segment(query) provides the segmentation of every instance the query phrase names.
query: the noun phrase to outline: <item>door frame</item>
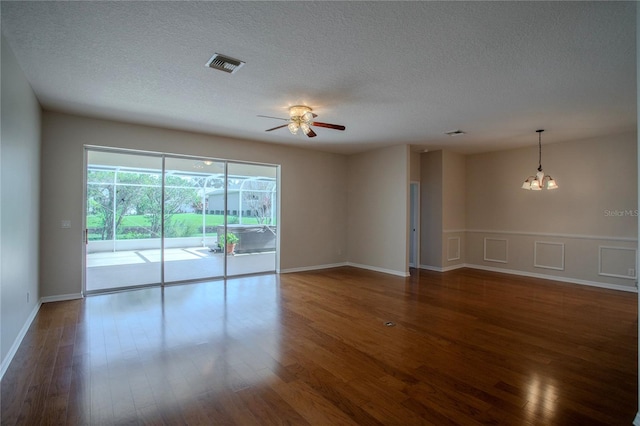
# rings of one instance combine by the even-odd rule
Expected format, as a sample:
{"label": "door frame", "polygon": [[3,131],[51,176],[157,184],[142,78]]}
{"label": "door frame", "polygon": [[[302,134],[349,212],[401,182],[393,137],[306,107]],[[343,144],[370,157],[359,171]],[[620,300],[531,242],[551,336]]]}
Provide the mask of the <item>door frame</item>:
{"label": "door frame", "polygon": [[420,182],[416,181],[410,181],[410,206],[409,237],[409,267],[418,268],[420,267],[420,191]]}

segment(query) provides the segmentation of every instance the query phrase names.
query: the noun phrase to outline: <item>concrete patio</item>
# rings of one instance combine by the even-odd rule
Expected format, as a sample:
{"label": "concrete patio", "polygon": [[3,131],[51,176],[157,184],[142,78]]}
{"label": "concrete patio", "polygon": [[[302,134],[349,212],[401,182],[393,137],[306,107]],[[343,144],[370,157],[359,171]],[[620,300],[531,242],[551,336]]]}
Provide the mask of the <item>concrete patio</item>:
{"label": "concrete patio", "polygon": [[[161,280],[161,249],[156,249],[89,253],[86,258],[86,292],[92,292],[146,285],[159,284]],[[165,259],[164,282],[167,283],[216,278],[224,277],[224,264],[225,254],[212,252],[206,247],[192,247],[190,248],[175,248],[165,249]],[[227,276],[241,275],[276,271],[275,252],[262,252],[227,255]]]}

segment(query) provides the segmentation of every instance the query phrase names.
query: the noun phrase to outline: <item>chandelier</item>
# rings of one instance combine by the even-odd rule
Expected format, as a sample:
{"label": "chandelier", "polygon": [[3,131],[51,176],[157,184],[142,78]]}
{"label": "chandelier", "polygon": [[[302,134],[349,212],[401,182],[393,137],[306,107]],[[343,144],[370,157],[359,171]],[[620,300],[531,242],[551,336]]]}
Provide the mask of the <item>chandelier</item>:
{"label": "chandelier", "polygon": [[559,188],[554,179],[549,175],[545,175],[542,168],[541,161],[541,133],[545,130],[541,129],[542,130],[536,130],[539,136],[539,166],[537,172],[535,176],[530,176],[526,179],[522,185],[522,189],[531,190],[539,190],[546,189],[550,190]]}

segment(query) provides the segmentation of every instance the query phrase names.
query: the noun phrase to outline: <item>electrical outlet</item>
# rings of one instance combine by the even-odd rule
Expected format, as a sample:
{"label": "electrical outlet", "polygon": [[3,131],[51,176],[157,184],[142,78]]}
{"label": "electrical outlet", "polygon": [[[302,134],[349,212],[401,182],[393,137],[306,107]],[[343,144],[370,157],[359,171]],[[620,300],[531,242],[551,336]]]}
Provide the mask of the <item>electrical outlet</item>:
{"label": "electrical outlet", "polygon": [[61,223],[61,228],[66,229],[72,228],[71,227],[71,221],[69,220],[62,220]]}
{"label": "electrical outlet", "polygon": [[629,268],[628,271],[628,276],[634,277],[635,275],[635,269],[633,268]]}

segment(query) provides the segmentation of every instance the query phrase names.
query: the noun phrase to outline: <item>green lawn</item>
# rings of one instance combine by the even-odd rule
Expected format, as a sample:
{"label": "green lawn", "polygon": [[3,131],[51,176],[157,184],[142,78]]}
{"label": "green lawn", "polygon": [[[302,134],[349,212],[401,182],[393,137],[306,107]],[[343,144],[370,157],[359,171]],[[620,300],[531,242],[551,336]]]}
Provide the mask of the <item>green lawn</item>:
{"label": "green lawn", "polygon": [[[170,225],[177,222],[187,226],[200,227],[202,226],[202,214],[192,213],[183,213],[181,214],[173,214]],[[143,215],[129,215],[124,218],[121,225],[126,227],[130,226],[147,226],[149,223],[148,219]],[[205,214],[205,226],[212,226],[223,225],[224,215]],[[87,218],[87,224],[88,228],[96,228],[101,226],[100,219],[96,216],[89,215]],[[243,217],[242,223],[247,225],[258,224],[257,219],[252,217]],[[237,223],[237,218],[234,216],[229,216],[230,223]]]}

